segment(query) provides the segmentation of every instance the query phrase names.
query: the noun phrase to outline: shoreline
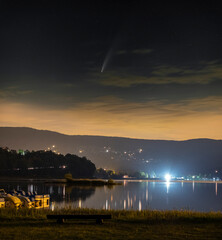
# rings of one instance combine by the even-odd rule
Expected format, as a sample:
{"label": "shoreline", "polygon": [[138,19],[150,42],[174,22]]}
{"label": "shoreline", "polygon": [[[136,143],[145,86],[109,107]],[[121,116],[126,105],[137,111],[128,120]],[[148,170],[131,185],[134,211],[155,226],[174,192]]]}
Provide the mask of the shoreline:
{"label": "shoreline", "polygon": [[194,183],[192,182],[197,183],[217,183],[221,184],[222,182],[222,181],[205,180],[172,180],[168,181],[159,179],[160,180],[154,179],[156,180],[146,179],[142,179],[144,180],[138,179],[124,179],[122,180],[115,180],[117,181],[121,181],[136,182],[157,182],[172,183],[179,182],[184,183],[182,182],[187,183]]}
{"label": "shoreline", "polygon": [[[80,178],[76,179],[72,179],[72,181],[68,181],[65,179],[36,179],[18,178],[0,178],[0,182],[15,182],[19,181],[24,182],[36,182],[55,183],[62,183],[67,184],[65,183],[90,182],[97,182],[99,181],[107,183],[107,181],[110,179],[90,179],[86,178],[82,179]],[[168,181],[161,179],[112,179],[115,183],[127,181],[125,182],[153,182],[172,183],[178,183],[176,182],[185,183],[214,183],[222,184],[222,180],[218,181],[208,180],[172,180]]]}

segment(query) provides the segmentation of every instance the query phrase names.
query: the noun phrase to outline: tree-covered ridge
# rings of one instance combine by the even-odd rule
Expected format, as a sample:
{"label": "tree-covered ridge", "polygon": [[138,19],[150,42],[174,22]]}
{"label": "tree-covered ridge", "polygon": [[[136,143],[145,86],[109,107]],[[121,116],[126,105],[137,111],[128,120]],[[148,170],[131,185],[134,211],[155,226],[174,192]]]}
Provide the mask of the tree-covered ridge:
{"label": "tree-covered ridge", "polygon": [[84,157],[79,157],[75,155],[71,154],[61,155],[63,154],[57,154],[51,151],[44,151],[44,150],[28,152],[28,151],[18,153],[14,150],[10,150],[7,148],[0,148],[0,176],[8,176],[31,177],[47,177],[59,178],[63,177],[67,173],[71,173],[73,177],[93,177],[96,169],[95,164],[90,161]]}

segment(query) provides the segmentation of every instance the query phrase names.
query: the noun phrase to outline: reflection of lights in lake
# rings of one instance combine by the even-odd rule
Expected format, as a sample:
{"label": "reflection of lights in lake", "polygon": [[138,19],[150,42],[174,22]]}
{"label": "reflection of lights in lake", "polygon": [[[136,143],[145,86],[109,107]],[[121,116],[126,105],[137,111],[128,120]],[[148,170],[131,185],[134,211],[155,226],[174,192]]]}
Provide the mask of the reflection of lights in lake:
{"label": "reflection of lights in lake", "polygon": [[[196,180],[188,181],[183,180],[181,181],[172,181],[168,183],[159,181],[155,183],[155,190],[153,187],[153,182],[149,182],[145,181],[142,183],[130,180],[126,186],[121,185],[111,189],[107,188],[107,186],[95,189],[81,188],[75,187],[71,188],[63,187],[66,185],[56,185],[37,183],[27,182],[26,185],[23,183],[14,185],[6,183],[2,186],[7,190],[16,189],[20,188],[26,191],[34,192],[37,187],[38,194],[50,194],[51,199],[55,202],[55,209],[58,209],[71,207],[78,208],[79,206],[79,199],[81,199],[81,209],[83,208],[110,209],[123,210],[125,204],[125,210],[139,210],[139,201],[141,201],[141,209],[167,209],[169,210],[186,208],[195,210],[196,211],[221,211],[221,205],[219,199],[221,193],[220,190],[220,182],[215,180],[212,184],[200,183]],[[54,192],[51,196],[50,192]]]}
{"label": "reflection of lights in lake", "polygon": [[63,198],[65,198],[65,184],[63,187]]}
{"label": "reflection of lights in lake", "polygon": [[106,200],[106,202],[105,209],[108,210],[108,200]]}
{"label": "reflection of lights in lake", "polygon": [[81,208],[82,204],[81,199],[79,199],[78,207]]}
{"label": "reflection of lights in lake", "polygon": [[146,192],[146,201],[148,201],[148,187],[147,185]]}
{"label": "reflection of lights in lake", "polygon": [[50,201],[50,210],[53,211],[54,211],[55,207],[55,202]]}
{"label": "reflection of lights in lake", "polygon": [[126,200],[124,200],[124,211],[126,208]]}
{"label": "reflection of lights in lake", "polygon": [[54,190],[53,192],[53,188],[54,187],[50,186],[49,191],[50,194],[53,194]]}
{"label": "reflection of lights in lake", "polygon": [[137,210],[141,211],[142,209],[142,204],[140,199],[139,202],[139,209]]}
{"label": "reflection of lights in lake", "polygon": [[29,192],[33,192],[34,190],[33,184],[29,185],[28,186],[28,190]]}
{"label": "reflection of lights in lake", "polygon": [[168,195],[170,184],[170,182],[168,180],[166,183],[165,181],[167,192]]}

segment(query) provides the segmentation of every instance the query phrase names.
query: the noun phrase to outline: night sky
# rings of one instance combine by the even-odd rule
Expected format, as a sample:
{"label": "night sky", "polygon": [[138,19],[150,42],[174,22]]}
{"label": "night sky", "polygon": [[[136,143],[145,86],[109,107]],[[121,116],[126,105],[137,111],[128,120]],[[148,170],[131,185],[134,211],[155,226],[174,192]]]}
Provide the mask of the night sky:
{"label": "night sky", "polygon": [[178,5],[154,1],[110,1],[28,1],[0,1],[0,126],[30,127],[55,131],[68,134],[116,136],[151,139],[171,139],[178,140],[196,138],[209,138],[222,139],[222,12],[220,7],[213,1],[188,4],[184,1],[178,1]]}

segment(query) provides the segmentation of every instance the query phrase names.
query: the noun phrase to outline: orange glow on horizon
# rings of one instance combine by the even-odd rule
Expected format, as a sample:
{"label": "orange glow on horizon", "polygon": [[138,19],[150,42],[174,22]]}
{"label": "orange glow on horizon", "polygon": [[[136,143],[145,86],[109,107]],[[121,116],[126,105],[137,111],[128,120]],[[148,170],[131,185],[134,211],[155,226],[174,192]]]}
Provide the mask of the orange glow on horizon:
{"label": "orange glow on horizon", "polygon": [[[206,138],[221,139],[222,133],[221,125],[222,119],[222,115],[212,112],[205,111],[197,113],[183,109],[177,109],[177,106],[166,106],[170,113],[166,113],[166,109],[159,109],[159,106],[153,107],[146,106],[140,108],[136,106],[131,110],[128,105],[120,106],[129,110],[123,111],[118,107],[112,111],[101,108],[98,103],[84,105],[71,109],[55,109],[57,110],[45,109],[29,105],[14,103],[1,104],[0,122],[0,126],[17,127],[28,127],[59,132],[64,134],[73,135],[93,135],[110,136],[125,137],[145,139],[185,140],[196,138]],[[113,104],[110,104],[110,110],[114,106]],[[175,111],[172,115],[173,108]]]}

